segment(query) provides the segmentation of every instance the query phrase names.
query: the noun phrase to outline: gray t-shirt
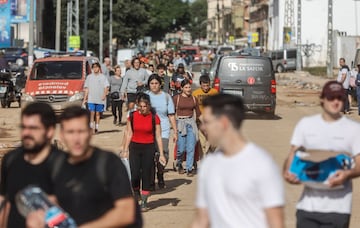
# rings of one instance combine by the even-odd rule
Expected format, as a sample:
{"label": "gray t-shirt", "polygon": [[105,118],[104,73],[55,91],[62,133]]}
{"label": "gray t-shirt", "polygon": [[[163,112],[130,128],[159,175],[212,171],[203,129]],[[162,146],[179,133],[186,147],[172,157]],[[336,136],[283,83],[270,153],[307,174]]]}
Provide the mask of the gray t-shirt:
{"label": "gray t-shirt", "polygon": [[121,93],[136,93],[137,83],[137,82],[141,82],[145,85],[147,85],[147,83],[149,76],[144,68],[140,68],[137,70],[133,68],[132,68],[126,72],[125,75],[123,79],[123,83],[121,87]]}
{"label": "gray t-shirt", "polygon": [[118,92],[120,93],[120,89],[122,84],[123,79],[121,77],[119,78],[114,77],[116,76],[111,76],[110,81],[110,94],[117,91]]}
{"label": "gray t-shirt", "polygon": [[105,88],[109,87],[109,82],[107,78],[102,74],[96,74],[96,75],[93,73],[88,75],[85,81],[84,88],[88,88],[88,103],[101,104],[105,104],[105,100],[101,100],[104,94]]}

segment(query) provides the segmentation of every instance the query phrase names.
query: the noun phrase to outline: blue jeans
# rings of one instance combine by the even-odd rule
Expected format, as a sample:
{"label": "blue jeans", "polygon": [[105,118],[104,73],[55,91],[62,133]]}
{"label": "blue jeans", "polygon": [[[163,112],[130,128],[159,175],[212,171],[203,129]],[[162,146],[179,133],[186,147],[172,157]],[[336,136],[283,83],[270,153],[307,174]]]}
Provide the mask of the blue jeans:
{"label": "blue jeans", "polygon": [[356,91],[357,97],[358,109],[358,113],[360,116],[360,86],[357,86]]}
{"label": "blue jeans", "polygon": [[186,169],[187,171],[191,171],[193,166],[195,149],[196,139],[196,137],[190,124],[186,126],[187,134],[188,135],[183,136],[178,131],[177,150],[177,166],[180,168],[183,160],[183,155],[186,150]]}

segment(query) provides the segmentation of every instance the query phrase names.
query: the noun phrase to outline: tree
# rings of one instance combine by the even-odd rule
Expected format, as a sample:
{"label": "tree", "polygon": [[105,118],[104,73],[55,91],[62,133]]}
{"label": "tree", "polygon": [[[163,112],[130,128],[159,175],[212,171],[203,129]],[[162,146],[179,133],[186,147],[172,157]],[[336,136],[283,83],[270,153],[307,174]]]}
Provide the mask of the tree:
{"label": "tree", "polygon": [[160,40],[164,37],[167,32],[173,32],[174,30],[178,30],[182,27],[187,27],[191,19],[189,12],[189,6],[188,2],[184,2],[181,0],[151,0],[152,6],[151,4],[150,15],[151,16],[150,23],[150,29],[148,33],[154,40]]}
{"label": "tree", "polygon": [[[149,30],[149,21],[150,17],[149,10],[150,6],[149,4],[150,0],[113,0],[113,37],[118,39],[118,45],[122,44],[125,45],[131,40],[135,41],[138,39],[143,37]],[[88,1],[88,49],[98,53],[99,41],[99,1]],[[66,50],[66,28],[67,24],[66,20],[67,14],[67,1],[62,1],[61,30],[61,49]],[[109,39],[109,0],[103,0],[103,7],[103,29],[104,35],[103,39],[106,44]],[[81,38],[84,30],[84,26],[83,21],[85,9],[84,8],[84,1],[79,1],[79,16],[80,20],[79,23],[80,31],[79,31]],[[56,5],[52,6],[56,10]],[[82,46],[84,43],[82,39]],[[55,0],[53,4],[56,4]]]}
{"label": "tree", "polygon": [[207,14],[207,0],[195,0],[190,6],[191,21],[191,25],[192,25],[189,29],[192,35],[193,39],[206,37]]}

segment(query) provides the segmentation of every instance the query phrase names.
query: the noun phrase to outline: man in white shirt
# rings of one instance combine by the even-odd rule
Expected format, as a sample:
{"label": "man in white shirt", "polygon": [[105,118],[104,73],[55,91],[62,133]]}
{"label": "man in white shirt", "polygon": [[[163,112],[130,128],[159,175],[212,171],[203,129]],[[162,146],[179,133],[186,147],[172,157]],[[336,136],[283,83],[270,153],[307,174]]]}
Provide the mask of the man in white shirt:
{"label": "man in white shirt", "polygon": [[197,199],[196,202],[197,212],[196,217],[192,224],[192,228],[209,227],[225,227],[230,228],[247,227],[266,228],[264,227],[276,228],[280,228],[284,227],[284,218],[283,214],[284,198],[284,191],[280,172],[270,155],[264,150],[253,143],[247,141],[240,131],[242,122],[244,118],[244,105],[242,99],[237,96],[226,94],[218,94],[205,99],[203,103],[204,110],[203,115],[203,130],[207,133],[209,142],[219,146],[219,150],[205,157],[201,164],[198,181]]}
{"label": "man in white shirt", "polygon": [[305,185],[303,193],[297,205],[297,228],[311,228],[332,227],[345,228],[349,227],[352,197],[352,179],[360,175],[360,156],[356,156],[360,153],[360,124],[341,115],[341,111],[347,96],[343,88],[342,84],[336,81],[329,81],[324,86],[320,98],[323,113],[303,118],[296,126],[291,141],[290,153],[284,165],[283,175],[286,181],[292,184],[301,184],[296,176],[288,171],[296,151],[299,147],[303,147],[308,150],[322,150],[338,152],[348,152],[354,156],[355,168],[348,170],[337,170],[335,174],[327,180],[329,184],[328,189],[318,189]]}
{"label": "man in white shirt", "polygon": [[345,64],[345,60],[344,58],[340,58],[339,61],[340,68],[338,74],[337,81],[342,84],[346,94],[346,99],[344,104],[343,111],[345,114],[349,114],[350,109],[350,105],[348,97],[350,84],[350,71],[349,67]]}

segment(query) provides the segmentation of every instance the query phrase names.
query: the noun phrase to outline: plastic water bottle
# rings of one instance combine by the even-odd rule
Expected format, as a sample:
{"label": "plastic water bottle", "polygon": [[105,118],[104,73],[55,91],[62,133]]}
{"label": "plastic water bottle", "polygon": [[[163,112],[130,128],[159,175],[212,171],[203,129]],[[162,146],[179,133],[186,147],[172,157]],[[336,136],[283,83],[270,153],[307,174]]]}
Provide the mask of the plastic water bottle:
{"label": "plastic water bottle", "polygon": [[36,186],[30,185],[22,190],[16,194],[16,204],[19,212],[25,217],[31,212],[41,209],[45,211],[45,223],[47,228],[76,228],[77,226],[74,220],[65,212],[61,208],[50,202],[46,193],[40,188]]}

